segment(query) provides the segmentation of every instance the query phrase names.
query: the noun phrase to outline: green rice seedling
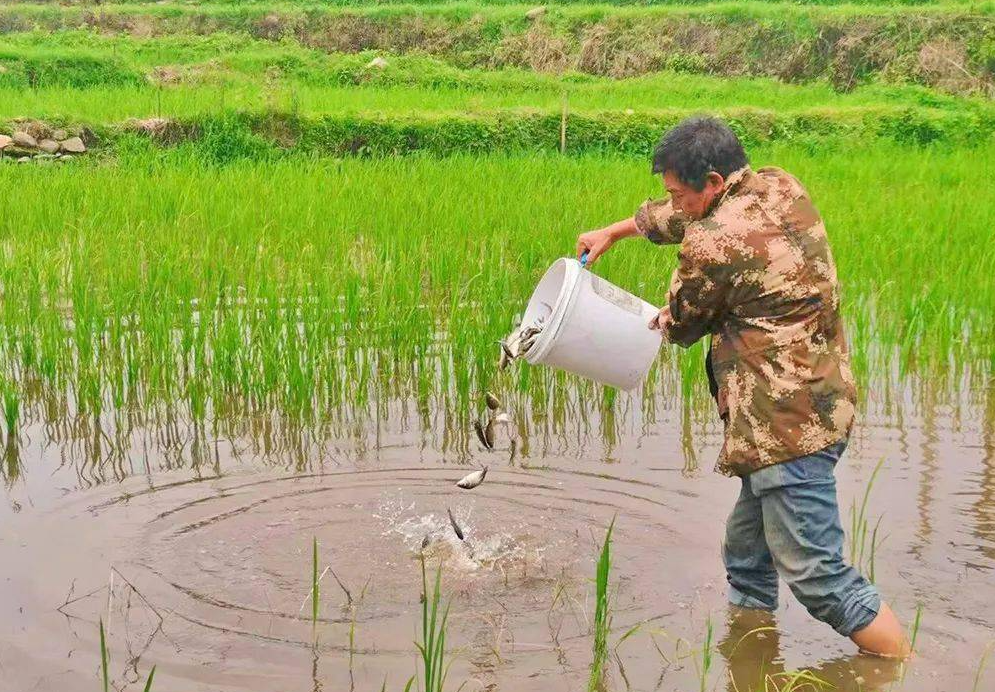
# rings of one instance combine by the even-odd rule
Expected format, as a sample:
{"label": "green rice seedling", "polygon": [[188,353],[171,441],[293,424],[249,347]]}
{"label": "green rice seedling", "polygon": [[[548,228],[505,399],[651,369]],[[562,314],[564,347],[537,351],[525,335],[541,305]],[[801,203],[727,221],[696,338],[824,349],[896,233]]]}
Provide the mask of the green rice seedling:
{"label": "green rice seedling", "polygon": [[695,663],[699,679],[699,688],[700,692],[704,692],[706,688],[709,674],[713,665],[714,648],[713,643],[713,624],[710,614],[706,620],[706,625],[705,636],[700,654],[700,659],[696,658]]}
{"label": "green rice seedling", "polygon": [[593,627],[594,633],[592,662],[588,685],[588,692],[596,692],[604,688],[608,655],[608,638],[610,634],[612,617],[610,608],[609,579],[611,568],[611,541],[616,517],[613,517],[606,532],[596,569],[595,590],[596,603]]}
{"label": "green rice seedling", "polygon": [[874,468],[865,488],[863,497],[858,511],[856,503],[852,503],[850,511],[851,529],[849,537],[850,545],[850,562],[858,569],[866,573],[870,581],[874,582],[875,553],[880,544],[877,539],[881,517],[877,521],[868,537],[869,522],[867,518],[867,510],[870,495],[879,472],[885,460],[881,459]]}
{"label": "green rice seedling", "polygon": [[[421,595],[422,613],[422,639],[416,645],[421,658],[425,692],[443,692],[451,662],[446,662],[445,657],[446,638],[449,610],[449,604],[442,605],[441,588],[441,563],[437,569],[431,594],[429,592],[425,557],[423,552],[420,556],[423,589]],[[409,688],[413,682],[413,678],[408,683]]]}
{"label": "green rice seedling", "polygon": [[152,685],[156,670],[156,666],[153,666],[148,676],[144,687],[142,692],[150,692],[152,688]]}
{"label": "green rice seedling", "polygon": [[101,660],[101,672],[104,692],[109,692],[110,687],[109,682],[109,659],[102,617],[99,621],[100,646]]}

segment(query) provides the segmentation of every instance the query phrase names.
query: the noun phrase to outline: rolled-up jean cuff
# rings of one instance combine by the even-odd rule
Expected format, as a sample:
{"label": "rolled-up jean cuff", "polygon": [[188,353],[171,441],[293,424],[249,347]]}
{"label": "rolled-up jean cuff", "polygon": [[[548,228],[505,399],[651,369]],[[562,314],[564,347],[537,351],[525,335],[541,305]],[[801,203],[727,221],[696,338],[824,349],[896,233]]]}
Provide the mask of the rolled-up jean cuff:
{"label": "rolled-up jean cuff", "polygon": [[776,610],[777,605],[775,602],[773,605],[765,603],[740,591],[733,586],[729,586],[728,595],[728,601],[733,605],[745,608],[762,609],[760,610],[772,611]]}
{"label": "rolled-up jean cuff", "polygon": [[877,615],[880,609],[880,596],[876,588],[870,582],[854,590],[834,608],[827,621],[839,634],[847,637],[869,625]]}

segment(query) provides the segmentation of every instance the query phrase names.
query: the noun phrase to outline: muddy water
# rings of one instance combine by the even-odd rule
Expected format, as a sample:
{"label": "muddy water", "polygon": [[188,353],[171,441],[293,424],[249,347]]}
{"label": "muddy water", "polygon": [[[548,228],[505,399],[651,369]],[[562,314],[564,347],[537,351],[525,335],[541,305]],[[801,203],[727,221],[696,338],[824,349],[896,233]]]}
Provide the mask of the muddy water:
{"label": "muddy water", "polygon": [[[610,434],[597,415],[548,433],[536,418],[520,415],[525,453],[485,452],[470,444],[448,445],[445,415],[412,420],[395,401],[378,433],[291,447],[251,435],[208,438],[183,425],[134,434],[125,453],[91,460],[90,423],[67,435],[40,421],[24,430],[15,455],[8,449],[0,519],[0,691],[99,689],[99,617],[107,626],[112,681],[116,688],[141,690],[149,667],[157,665],[154,690],[381,690],[400,690],[415,670],[414,640],[419,636],[421,544],[431,570],[441,563],[450,611],[451,689],[584,690],[590,661],[594,563],[605,528],[615,514],[613,643],[639,625],[612,653],[610,684],[616,690],[699,690],[698,657],[711,622],[715,655],[705,689],[762,690],[765,676],[781,685],[785,670],[808,669],[842,690],[971,690],[982,654],[995,638],[995,428],[983,392],[973,391],[951,405],[907,395],[903,404],[871,402],[838,473],[841,508],[859,500],[876,463],[885,460],[868,504],[871,523],[881,518],[874,572],[886,597],[907,622],[921,603],[920,656],[906,669],[860,655],[825,626],[813,621],[785,589],[774,617],[728,613],[718,544],[739,483],[709,471],[720,441],[714,425],[689,425],[675,402],[658,401],[650,418],[639,398],[618,400]],[[312,537],[318,539],[321,571],[320,623],[312,629],[309,595]],[[452,486],[475,463],[489,463],[487,482],[471,492]],[[995,690],[994,664],[978,679],[977,690]],[[449,527],[448,508],[466,533],[460,542]]]}

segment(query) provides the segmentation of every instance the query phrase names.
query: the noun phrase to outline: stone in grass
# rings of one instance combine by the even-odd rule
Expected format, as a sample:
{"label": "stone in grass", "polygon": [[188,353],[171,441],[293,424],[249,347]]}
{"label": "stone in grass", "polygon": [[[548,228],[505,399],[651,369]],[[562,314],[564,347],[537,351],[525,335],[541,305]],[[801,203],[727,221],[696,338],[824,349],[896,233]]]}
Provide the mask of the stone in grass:
{"label": "stone in grass", "polygon": [[23,156],[17,159],[18,164],[19,163],[25,163],[31,161],[31,157],[29,156]]}
{"label": "stone in grass", "polygon": [[58,129],[53,131],[52,135],[52,139],[60,141],[67,139],[68,135],[65,129]]}
{"label": "stone in grass", "polygon": [[535,20],[545,15],[547,10],[546,6],[537,6],[527,11],[525,15],[528,20]]}
{"label": "stone in grass", "polygon": [[59,160],[64,162],[73,160],[75,158],[73,155],[69,154],[62,154],[59,156]]}
{"label": "stone in grass", "polygon": [[62,150],[71,153],[77,153],[75,154],[85,153],[87,150],[81,138],[77,137],[72,137],[62,142],[61,145]]}
{"label": "stone in grass", "polygon": [[20,131],[16,131],[13,135],[13,143],[18,146],[29,148],[36,148],[38,144],[36,139],[26,132]]}
{"label": "stone in grass", "polygon": [[388,61],[382,57],[378,56],[371,60],[366,66],[367,68],[378,69],[383,69],[387,67]]}
{"label": "stone in grass", "polygon": [[45,139],[38,143],[38,148],[48,154],[56,154],[60,149],[60,143],[51,139]]}
{"label": "stone in grass", "polygon": [[13,139],[6,135],[0,134],[0,152],[13,144]]}

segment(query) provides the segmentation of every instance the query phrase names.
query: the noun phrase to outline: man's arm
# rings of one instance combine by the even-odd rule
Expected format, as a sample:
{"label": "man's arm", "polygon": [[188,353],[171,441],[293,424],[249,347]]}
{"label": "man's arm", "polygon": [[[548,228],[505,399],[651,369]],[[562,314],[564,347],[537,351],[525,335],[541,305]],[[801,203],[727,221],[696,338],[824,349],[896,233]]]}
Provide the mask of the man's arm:
{"label": "man's arm", "polygon": [[674,210],[669,199],[665,200],[648,200],[641,205],[634,216],[624,219],[604,228],[582,234],[577,239],[577,254],[578,260],[584,252],[588,252],[587,265],[591,264],[607,251],[616,242],[621,239],[640,235],[657,244],[676,244],[682,241],[685,228],[689,221],[683,214]]}
{"label": "man's arm", "polygon": [[702,248],[697,248],[693,238],[682,245],[679,255],[679,264],[673,273],[667,304],[650,324],[650,328],[660,328],[668,342],[689,347],[706,333],[710,333],[724,311],[727,297],[727,281],[721,278],[726,272],[726,268],[715,263]]}
{"label": "man's arm", "polygon": [[587,265],[592,264],[618,240],[634,236],[639,234],[634,217],[629,217],[604,228],[582,234],[577,238],[577,254],[578,260],[584,252],[588,252]]}

